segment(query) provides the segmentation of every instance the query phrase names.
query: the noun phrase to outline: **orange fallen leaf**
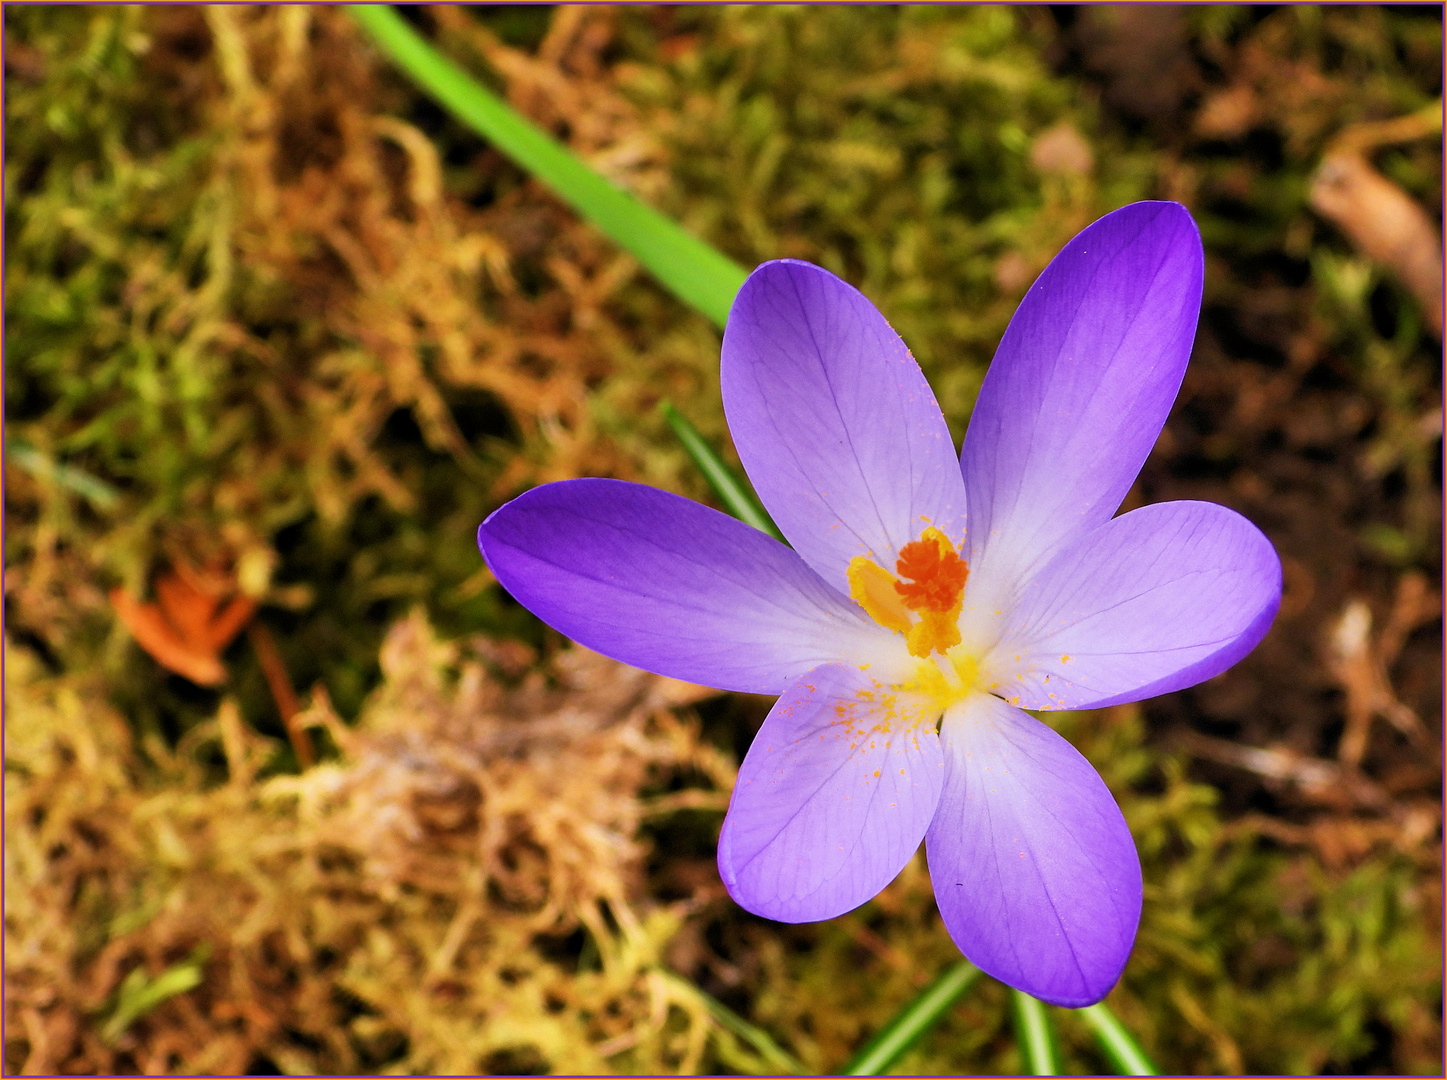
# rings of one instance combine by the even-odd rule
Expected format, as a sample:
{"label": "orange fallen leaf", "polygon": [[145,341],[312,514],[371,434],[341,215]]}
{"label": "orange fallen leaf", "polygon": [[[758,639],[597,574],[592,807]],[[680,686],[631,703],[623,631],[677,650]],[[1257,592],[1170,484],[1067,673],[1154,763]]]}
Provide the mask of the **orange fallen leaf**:
{"label": "orange fallen leaf", "polygon": [[120,588],[111,589],[109,596],[118,617],[137,641],[159,664],[199,685],[212,686],[225,682],[226,672],[219,655],[255,612],[255,602],[241,594],[228,599],[200,588],[190,579],[170,569],[156,581],[157,603],[140,602]]}

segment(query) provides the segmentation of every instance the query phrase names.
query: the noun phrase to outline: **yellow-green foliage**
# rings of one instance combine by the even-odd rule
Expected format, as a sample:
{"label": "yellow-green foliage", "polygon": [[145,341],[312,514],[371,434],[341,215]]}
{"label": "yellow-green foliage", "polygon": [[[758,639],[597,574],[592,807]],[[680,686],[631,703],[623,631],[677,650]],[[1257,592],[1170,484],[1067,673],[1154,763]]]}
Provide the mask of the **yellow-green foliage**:
{"label": "yellow-green foliage", "polygon": [[[920,857],[873,903],[820,927],[786,927],[745,916],[726,899],[711,862],[718,821],[759,701],[709,698],[691,714],[685,689],[559,645],[491,583],[472,542],[477,522],[507,496],[543,479],[610,474],[707,496],[655,408],[668,397],[722,447],[715,330],[640,276],[634,263],[380,64],[342,11],[318,7],[7,7],[6,12],[6,1067],[13,1071],[778,1071],[771,1037],[812,1070],[832,1071],[958,954],[941,928]],[[959,437],[991,353],[1023,289],[1064,240],[1097,215],[1135,197],[1181,197],[1196,213],[1208,248],[1207,297],[1190,424],[1192,466],[1247,494],[1280,479],[1232,472],[1278,385],[1307,402],[1323,369],[1350,388],[1371,494],[1338,525],[1362,537],[1365,571],[1431,570],[1438,497],[1422,418],[1433,404],[1435,355],[1405,294],[1309,212],[1306,191],[1323,146],[1343,125],[1415,111],[1428,101],[1441,24],[1377,8],[1191,8],[1179,30],[1201,68],[1231,64],[1233,94],[1188,136],[1168,139],[1069,71],[1066,38],[1043,8],[869,6],[430,10],[417,16],[439,44],[601,170],[745,263],[786,255],[819,261],[865,289],[915,349]],[[1055,718],[1116,791],[1141,847],[1147,893],[1139,943],[1111,1005],[1168,1072],[1431,1070],[1441,1002],[1433,815],[1414,803],[1370,821],[1227,812],[1132,707]],[[216,693],[167,676],[118,626],[105,595],[181,562],[224,568],[261,605],[326,756],[299,773],[252,653],[239,643],[224,656],[232,681]],[[984,979],[898,1067],[924,1074],[1020,1070],[1004,989]],[[1441,196],[1435,149],[1404,145],[1380,156],[1379,168],[1420,202]],[[1270,344],[1254,407],[1217,394],[1220,357]],[[1055,1010],[1070,1069],[1106,1068],[1083,1025]],[[1318,629],[1289,625],[1292,672],[1315,672]],[[700,985],[759,1027],[732,1035]],[[1290,458],[1288,480],[1320,466]]]}
{"label": "yellow-green foliage", "polygon": [[[325,677],[345,711],[354,712],[373,672],[381,625],[423,599],[456,625],[499,624],[496,597],[484,593],[471,533],[503,489],[590,470],[637,472],[596,436],[587,390],[608,367],[606,321],[596,312],[632,265],[506,169],[479,213],[445,191],[439,153],[420,130],[388,114],[352,25],[340,13],[215,7],[150,13],[127,9],[29,10],[11,18],[32,52],[33,75],[11,99],[10,206],[8,438],[116,486],[120,498],[102,509],[55,484],[17,484],[15,519],[38,527],[11,532],[13,620],[76,663],[112,625],[91,583],[99,579],[143,593],[149,576],[168,560],[233,565],[244,591],[300,615],[282,647],[302,681]],[[137,710],[150,714],[163,691],[112,657],[112,671]]]}
{"label": "yellow-green foliage", "polygon": [[[959,438],[989,357],[1023,288],[1067,239],[1105,209],[1148,194],[1142,162],[1112,162],[1103,192],[1094,179],[1093,154],[1076,129],[1090,127],[1094,111],[1063,81],[1048,74],[1031,14],[994,6],[958,11],[924,5],[889,16],[844,8],[759,10],[746,7],[683,13],[678,31],[702,37],[670,64],[636,66],[625,73],[624,84],[675,149],[670,209],[747,265],[778,256],[809,259],[847,277],[880,304],[924,367]],[[1069,132],[1080,148],[1036,168],[1030,161],[1033,140],[1051,129]],[[1001,289],[997,262],[1011,252]]]}

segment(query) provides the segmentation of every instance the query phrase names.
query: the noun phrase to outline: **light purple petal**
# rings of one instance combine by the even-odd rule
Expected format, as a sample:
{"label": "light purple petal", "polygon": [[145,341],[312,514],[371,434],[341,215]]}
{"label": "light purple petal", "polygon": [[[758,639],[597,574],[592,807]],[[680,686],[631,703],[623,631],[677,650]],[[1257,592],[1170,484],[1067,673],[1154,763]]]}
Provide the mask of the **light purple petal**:
{"label": "light purple petal", "polygon": [[1136,849],[1116,802],[1095,770],[1068,742],[1041,722],[987,694],[976,694],[946,713],[941,732],[945,758],[945,788],[925,843],[937,902],[948,931],[965,956],[988,974],[1045,1001],[1073,1008],[1103,999],[1119,977],[1133,944],[1141,910],[1142,878]]}
{"label": "light purple petal", "polygon": [[783,922],[805,922],[835,917],[869,900],[894,878],[918,848],[938,803],[944,773],[935,722],[939,709],[922,696],[889,690],[857,668],[830,665],[810,672],[781,697],[762,726],[742,764],[719,841],[718,858],[721,876],[733,898],[748,911]]}
{"label": "light purple petal", "polygon": [[1129,205],[1095,222],[1066,245],[1030,289],[1010,323],[988,371],[970,421],[961,460],[969,502],[970,565],[995,577],[1018,580],[1061,540],[1108,520],[1118,507],[1155,442],[1178,391],[1192,346],[1202,290],[1203,254],[1198,231],[1186,208],[1174,203],[1148,202]]}
{"label": "light purple petal", "polygon": [[1141,699],[1189,686],[1221,672],[1251,651],[1267,631],[1281,601],[1281,565],[1270,541],[1246,518],[1217,504],[1182,501],[1148,505],[1113,520],[1065,546],[1023,590],[1006,618],[1004,637],[982,664],[991,691],[1020,706],[1033,709],[1089,708]]}
{"label": "light purple petal", "polygon": [[722,396],[730,430],[742,462],[764,504],[791,544],[824,578],[847,595],[846,569],[853,556],[871,553],[886,569],[893,569],[898,550],[933,523],[958,544],[963,534],[964,492],[949,433],[931,389],[901,339],[864,295],[832,274],[811,264],[785,260],[762,264],[745,282],[730,312],[722,348]]}
{"label": "light purple petal", "polygon": [[795,553],[765,534],[721,513],[668,492],[615,480],[579,479],[543,485],[497,509],[478,529],[479,547],[498,580],[524,606],[564,634],[601,653],[649,671],[724,689],[778,694],[801,675],[824,662],[903,649],[859,609],[824,583]]}

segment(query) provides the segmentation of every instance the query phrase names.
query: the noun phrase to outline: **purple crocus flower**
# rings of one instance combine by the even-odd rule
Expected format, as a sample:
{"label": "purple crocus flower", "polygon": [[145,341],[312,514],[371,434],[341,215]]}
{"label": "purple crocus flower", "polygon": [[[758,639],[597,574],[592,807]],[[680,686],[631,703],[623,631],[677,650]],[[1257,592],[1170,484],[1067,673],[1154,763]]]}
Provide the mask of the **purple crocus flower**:
{"label": "purple crocus flower", "polygon": [[743,761],[719,842],[719,869],[732,898],[749,911],[787,923],[828,919],[866,902],[896,876],[924,839],[938,906],[954,942],[984,972],[1048,1002],[1079,1007],[1100,1000],[1119,978],[1136,933],[1143,898],[1140,864],[1123,816],[1097,772],[1064,738],[1023,710],[1094,709],[1187,687],[1225,670],[1258,644],[1280,604],[1280,564],[1270,542],[1244,517],[1213,503],[1171,501],[1113,517],[1162,428],[1187,366],[1201,297],[1203,258],[1197,227],[1181,205],[1138,202],[1104,217],[1075,237],[1035,282],[1009,325],[979,394],[958,463],[941,410],[907,348],[865,296],[824,269],[790,259],[762,264],[744,284],[729,315],[722,351],[722,401],[742,464],[793,550],[728,516],[659,489],[598,478],[542,485],[497,510],[479,528],[479,545],[501,584],[547,623],[595,650],[650,671],[731,690],[780,695]]}

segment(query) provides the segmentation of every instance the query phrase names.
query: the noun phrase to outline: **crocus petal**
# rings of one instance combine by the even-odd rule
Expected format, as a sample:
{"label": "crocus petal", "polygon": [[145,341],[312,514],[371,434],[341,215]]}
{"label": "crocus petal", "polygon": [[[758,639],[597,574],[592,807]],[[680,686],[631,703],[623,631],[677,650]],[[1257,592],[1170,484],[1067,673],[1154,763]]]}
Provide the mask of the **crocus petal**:
{"label": "crocus petal", "polygon": [[941,732],[945,761],[945,787],[925,844],[936,899],[947,929],[965,956],[990,975],[1047,1002],[1076,1008],[1101,1000],[1117,980],[1130,952],[1142,908],[1142,879],[1136,849],[1120,811],[1099,775],[1069,743],[1041,722],[987,694],[975,694],[946,712]]}
{"label": "crocus petal", "polygon": [[807,263],[784,260],[762,264],[746,281],[731,308],[722,348],[722,397],[730,429],[739,456],[762,501],[790,543],[816,571],[847,596],[846,568],[855,555],[871,554],[882,566],[892,570],[900,548],[933,523],[959,544],[963,530],[964,491],[947,426],[927,382],[901,339],[864,295],[829,272]]}
{"label": "crocus petal", "polygon": [[719,840],[718,859],[721,875],[732,897],[747,910],[778,921],[801,922],[832,918],[866,902],[890,882],[917,850],[939,801],[943,772],[939,740],[933,725],[939,711],[925,697],[887,688],[858,668],[829,664],[807,674],[781,696],[758,733],[742,765]]}
{"label": "crocus petal", "polygon": [[1006,618],[1006,634],[981,666],[989,689],[1015,704],[1034,709],[1085,708],[1138,700],[1195,684],[1222,671],[1250,652],[1265,634],[1280,604],[1281,562],[1267,538],[1243,516],[1216,504],[1184,501],[1149,505],[1115,519],[1066,545],[1022,591]]}
{"label": "crocus petal", "polygon": [[614,480],[580,479],[549,484],[529,491],[494,512],[478,529],[478,542],[486,561],[503,586],[524,606],[564,634],[601,653],[649,671],[724,689],[777,694],[813,667],[842,658],[904,651],[895,638],[825,583],[784,545],[735,519],[669,492]]}
{"label": "crocus petal", "polygon": [[1032,565],[1065,538],[1108,520],[1118,507],[1155,442],[1178,391],[1194,337],[1203,281],[1203,254],[1198,231],[1188,212],[1179,204],[1156,202],[1129,205],[1093,223],[1067,244],[1031,287],[1009,324],[984,381],[968,427],[961,460],[969,502],[970,567],[1001,580],[1020,580]]}

